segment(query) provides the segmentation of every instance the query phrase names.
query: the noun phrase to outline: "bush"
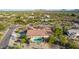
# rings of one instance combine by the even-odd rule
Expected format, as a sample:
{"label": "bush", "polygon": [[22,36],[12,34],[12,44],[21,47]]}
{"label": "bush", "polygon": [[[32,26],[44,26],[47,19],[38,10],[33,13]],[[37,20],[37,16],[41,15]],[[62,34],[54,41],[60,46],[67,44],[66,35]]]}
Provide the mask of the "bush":
{"label": "bush", "polygon": [[0,24],[0,30],[4,30],[5,28],[6,27],[2,24]]}
{"label": "bush", "polygon": [[58,38],[58,36],[63,34],[63,30],[60,28],[56,28],[55,31],[55,36],[57,36]]}
{"label": "bush", "polygon": [[22,43],[26,43],[27,41],[26,35],[24,35],[20,38],[22,38],[22,42],[21,40]]}
{"label": "bush", "polygon": [[62,35],[60,35],[60,39],[61,45],[65,45],[64,46],[68,43],[68,38],[66,36]]}
{"label": "bush", "polygon": [[57,38],[53,35],[52,34],[49,38],[49,41],[48,42],[50,45],[55,43],[56,39]]}
{"label": "bush", "polygon": [[15,20],[14,23],[17,24],[25,25],[27,23],[22,20],[18,19],[19,20]]}
{"label": "bush", "polygon": [[77,49],[78,47],[76,43],[74,42],[70,42],[69,45],[69,47],[73,49]]}
{"label": "bush", "polygon": [[75,17],[77,15],[75,14],[71,14],[71,16]]}

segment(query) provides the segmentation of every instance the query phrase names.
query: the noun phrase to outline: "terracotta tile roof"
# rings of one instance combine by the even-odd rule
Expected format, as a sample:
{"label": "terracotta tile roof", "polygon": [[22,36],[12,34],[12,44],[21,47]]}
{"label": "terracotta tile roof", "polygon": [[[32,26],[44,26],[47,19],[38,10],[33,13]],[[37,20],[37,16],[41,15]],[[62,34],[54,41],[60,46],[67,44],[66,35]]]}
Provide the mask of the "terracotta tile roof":
{"label": "terracotta tile roof", "polygon": [[31,29],[27,30],[27,36],[48,36],[52,33],[51,29],[46,29],[42,28],[44,29]]}

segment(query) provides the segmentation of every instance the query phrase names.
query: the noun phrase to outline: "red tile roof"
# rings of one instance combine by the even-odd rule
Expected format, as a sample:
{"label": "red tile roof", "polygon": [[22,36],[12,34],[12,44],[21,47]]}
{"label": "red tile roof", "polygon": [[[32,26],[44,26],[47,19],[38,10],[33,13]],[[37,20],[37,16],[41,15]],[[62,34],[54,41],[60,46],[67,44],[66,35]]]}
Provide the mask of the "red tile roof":
{"label": "red tile roof", "polygon": [[28,29],[27,32],[27,36],[48,36],[52,33],[51,29],[47,28],[49,29],[42,28],[42,29],[37,28],[39,29],[35,28],[33,29]]}

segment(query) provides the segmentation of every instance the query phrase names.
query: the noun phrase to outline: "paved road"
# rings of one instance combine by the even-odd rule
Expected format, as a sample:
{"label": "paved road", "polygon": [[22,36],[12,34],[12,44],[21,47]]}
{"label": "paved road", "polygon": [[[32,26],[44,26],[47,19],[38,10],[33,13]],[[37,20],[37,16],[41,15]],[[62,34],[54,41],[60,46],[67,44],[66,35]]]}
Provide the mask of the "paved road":
{"label": "paved road", "polygon": [[6,49],[8,45],[11,35],[15,28],[17,28],[17,26],[16,25],[12,25],[7,32],[0,43],[0,48]]}

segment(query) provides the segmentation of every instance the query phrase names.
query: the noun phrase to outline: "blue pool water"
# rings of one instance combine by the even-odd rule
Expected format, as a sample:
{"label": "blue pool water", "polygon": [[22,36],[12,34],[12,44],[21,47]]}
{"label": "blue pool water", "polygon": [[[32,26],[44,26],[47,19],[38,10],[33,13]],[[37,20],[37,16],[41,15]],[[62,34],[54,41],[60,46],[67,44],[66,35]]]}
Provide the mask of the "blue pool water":
{"label": "blue pool water", "polygon": [[41,37],[33,37],[31,40],[36,43],[40,43],[43,42],[43,38]]}

